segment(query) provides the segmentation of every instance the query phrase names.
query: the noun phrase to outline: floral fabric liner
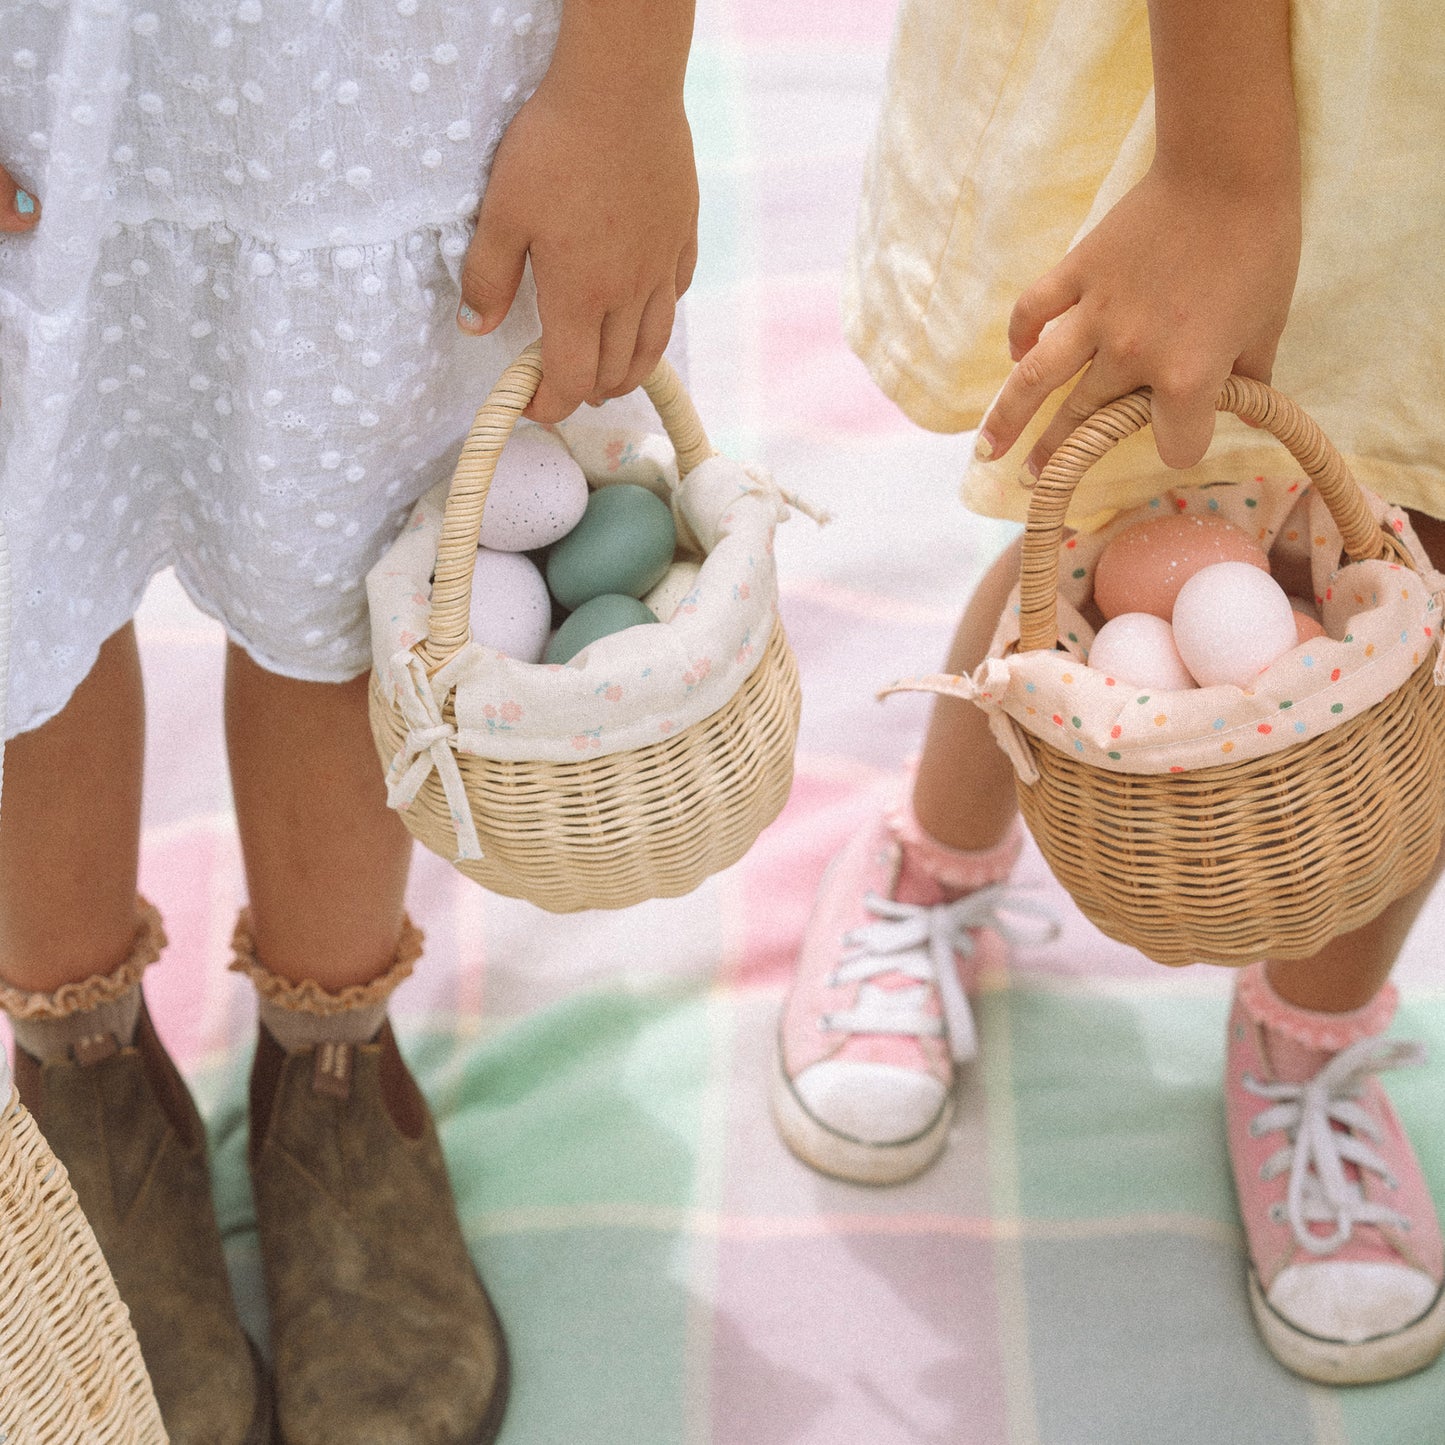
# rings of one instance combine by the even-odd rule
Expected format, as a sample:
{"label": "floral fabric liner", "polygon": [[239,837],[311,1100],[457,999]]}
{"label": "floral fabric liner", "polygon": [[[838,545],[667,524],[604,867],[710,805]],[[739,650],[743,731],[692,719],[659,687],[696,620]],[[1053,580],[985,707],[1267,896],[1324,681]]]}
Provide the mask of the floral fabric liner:
{"label": "floral fabric liner", "polygon": [[[402,534],[367,576],[374,664],[390,696],[409,724],[409,736],[388,770],[389,800],[399,808],[408,804],[433,766],[439,769],[458,825],[463,858],[480,856],[451,751],[500,760],[573,761],[654,744],[713,714],[728,702],[762,657],[777,616],[774,528],[790,513],[781,493],[766,472],[717,456],[701,463],[670,493],[681,541],[705,555],[697,582],[668,623],[635,628],[597,640],[565,665],[527,664],[470,641],[430,679],[414,650],[427,636],[431,586],[449,481],[422,496]],[[639,435],[589,439],[578,460],[592,486],[613,484],[619,469],[630,468],[637,482],[657,488],[675,474],[666,437]],[[448,694],[455,694],[455,727],[441,716]]]}
{"label": "floral fabric liner", "polygon": [[[1106,770],[1142,774],[1193,771],[1284,750],[1364,712],[1403,684],[1437,647],[1444,577],[1434,571],[1404,512],[1366,493],[1371,513],[1402,540],[1418,570],[1379,560],[1340,565],[1341,536],[1324,503],[1305,481],[1256,478],[1246,482],[1224,481],[1170,491],[1120,515],[1098,533],[1069,535],[1060,550],[1058,607],[1059,651],[1017,652],[1019,595],[1016,587],[985,660],[971,676],[932,675],[896,684],[885,692],[922,690],[970,699],[989,713],[991,728],[1024,783],[1038,778],[1019,729]],[[1178,691],[1139,689],[1086,665],[1095,632],[1082,614],[1091,602],[1093,569],[1112,536],[1143,519],[1168,513],[1219,517],[1247,529],[1264,547],[1307,546],[1315,596],[1327,635],[1291,649],[1268,668],[1250,690],[1228,685]],[[1308,492],[1306,508],[1292,511]],[[1307,535],[1297,537],[1306,515]]]}

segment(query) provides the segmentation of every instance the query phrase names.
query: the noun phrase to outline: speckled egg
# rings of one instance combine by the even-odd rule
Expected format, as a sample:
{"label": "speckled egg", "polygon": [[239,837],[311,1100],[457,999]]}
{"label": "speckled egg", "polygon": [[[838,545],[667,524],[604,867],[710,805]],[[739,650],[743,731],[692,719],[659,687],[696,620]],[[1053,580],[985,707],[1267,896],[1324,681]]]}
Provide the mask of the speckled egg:
{"label": "speckled egg", "polygon": [[478,549],[469,616],[473,640],[524,662],[541,661],[551,622],[551,602],[543,575],[533,562],[519,553]]}
{"label": "speckled egg", "polygon": [[528,423],[519,423],[501,454],[484,506],[480,537],[481,545],[496,551],[523,552],[545,546],[568,534],[581,521],[590,495],[584,474],[558,437],[541,427]]}
{"label": "speckled egg", "polygon": [[641,599],[659,621],[666,622],[671,620],[681,602],[693,589],[701,570],[700,564],[689,561],[680,561],[672,563],[660,582]]}
{"label": "speckled egg", "polygon": [[1135,687],[1163,690],[1192,689],[1196,684],[1179,655],[1169,623],[1151,613],[1123,613],[1104,624],[1096,635],[1088,656],[1088,666]]}
{"label": "speckled egg", "polygon": [[1229,561],[1204,568],[1189,579],[1180,590],[1174,607],[1173,624],[1175,643],[1187,668],[1201,686],[1229,684],[1248,689],[1263,670],[1297,644],[1296,616],[1288,597],[1268,573],[1247,562]]}
{"label": "speckled egg", "polygon": [[1185,582],[1203,568],[1226,561],[1243,562],[1267,572],[1270,564],[1264,549],[1242,529],[1217,517],[1191,516],[1165,516],[1135,524],[1110,541],[1099,557],[1094,576],[1094,600],[1106,619],[1130,612],[1146,612],[1169,621],[1178,595]]}
{"label": "speckled egg", "polygon": [[621,594],[603,594],[583,603],[564,622],[547,645],[544,660],[548,663],[566,663],[599,638],[639,625],[657,625],[657,619],[641,600]]}
{"label": "speckled egg", "polygon": [[626,484],[607,487],[590,495],[582,519],[572,531],[553,546],[548,558],[546,576],[553,595],[570,609],[605,594],[621,594],[637,600],[658,584],[672,562],[676,543],[674,522],[670,508],[650,491],[641,486]]}

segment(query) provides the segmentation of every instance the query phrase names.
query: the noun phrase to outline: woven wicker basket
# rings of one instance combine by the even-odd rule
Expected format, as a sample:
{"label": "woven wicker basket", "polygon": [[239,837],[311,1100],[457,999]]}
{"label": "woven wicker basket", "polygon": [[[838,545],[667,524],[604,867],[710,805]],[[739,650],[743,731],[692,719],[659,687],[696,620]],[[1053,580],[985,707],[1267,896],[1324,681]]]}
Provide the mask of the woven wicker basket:
{"label": "woven wicker basket", "polygon": [[[1123,774],[1090,766],[1022,732],[1039,774],[1037,783],[1017,785],[1022,811],[1049,865],[1086,915],[1105,933],[1168,965],[1203,961],[1239,965],[1263,958],[1309,958],[1333,937],[1360,927],[1428,876],[1445,829],[1445,691],[1432,682],[1433,657],[1427,657],[1406,685],[1363,713],[1310,740],[1271,755],[1177,774]],[[1055,643],[1058,563],[1066,510],[1078,482],[1097,460],[1151,419],[1148,392],[1140,390],[1109,405],[1080,427],[1050,460],[1033,494],[1023,546],[1020,649],[1052,649]],[[1233,376],[1217,405],[1273,432],[1315,484],[1340,528],[1349,558],[1409,561],[1391,535],[1376,523],[1345,463],[1314,422],[1290,401],[1261,383]]]}
{"label": "woven wicker basket", "polygon": [[[554,912],[628,906],[648,898],[684,895],[712,873],[736,861],[781,809],[790,789],[800,708],[797,668],[780,623],[776,621],[762,657],[723,709],[655,744],[573,762],[494,760],[459,752],[456,756],[484,856],[454,864],[470,878],[499,893],[526,899]],[[541,379],[540,352],[533,345],[508,368],[478,413],[462,451],[448,496],[437,558],[427,639],[416,650],[432,675],[468,643],[472,577],[488,488],[503,446]],[[675,447],[682,477],[713,453],[693,406],[671,367],[664,361],[644,385]],[[443,785],[434,771],[402,816],[413,836],[449,861],[457,860],[458,840]],[[374,671],[370,691],[370,724],[383,767],[395,756],[407,733],[407,723]],[[456,720],[450,695],[442,714],[448,724]]]}
{"label": "woven wicker basket", "polygon": [[9,1097],[0,1115],[0,1441],[13,1445],[163,1445],[167,1438],[128,1314],[64,1171],[8,1082],[0,1055],[0,1087]]}

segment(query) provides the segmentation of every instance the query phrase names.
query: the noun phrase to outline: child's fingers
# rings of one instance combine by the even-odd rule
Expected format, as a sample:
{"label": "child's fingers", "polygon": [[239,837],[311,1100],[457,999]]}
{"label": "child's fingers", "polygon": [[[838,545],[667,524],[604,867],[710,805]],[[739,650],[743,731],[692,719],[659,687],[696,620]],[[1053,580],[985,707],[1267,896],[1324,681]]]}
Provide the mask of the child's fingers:
{"label": "child's fingers", "polygon": [[1014,443],[1049,395],[1076,375],[1091,359],[1093,347],[1073,312],[1033,346],[1014,367],[980,427],[976,452],[982,460],[988,460],[1003,455]]}
{"label": "child's fingers", "polygon": [[1045,325],[1077,304],[1080,298],[1080,291],[1075,279],[1062,265],[1047,273],[1027,289],[1017,300],[1010,315],[1008,335],[1011,359],[1017,364],[1036,346]]}
{"label": "child's fingers", "polygon": [[6,168],[0,167],[0,232],[13,233],[22,233],[33,229],[40,219],[40,203],[32,192],[18,184]]}
{"label": "child's fingers", "polygon": [[595,385],[587,400],[594,405],[622,393],[634,356],[642,306],[624,310],[611,311],[603,319],[601,330]]}
{"label": "child's fingers", "polygon": [[671,338],[676,314],[676,295],[663,287],[655,291],[645,307],[638,329],[636,350],[624,389],[631,390],[639,386],[652,372],[660,361]]}
{"label": "child's fingers", "polygon": [[695,236],[684,248],[679,257],[676,275],[674,298],[681,298],[689,288],[694,275],[698,257],[698,248]]}
{"label": "child's fingers", "polygon": [[[542,380],[536,394],[523,414],[531,420],[543,423],[554,423],[567,417],[595,391],[602,318],[588,320],[564,305],[554,317],[544,305],[542,317]],[[547,295],[545,289],[539,288],[541,296]]]}
{"label": "child's fingers", "polygon": [[483,335],[495,329],[507,315],[522,277],[528,249],[525,237],[515,234],[486,210],[485,203],[478,226],[464,261],[462,272],[462,295],[457,320],[458,327],[468,334]]}
{"label": "child's fingers", "polygon": [[[1132,389],[1132,382],[1100,360],[1096,358],[1057,409],[1044,430],[1037,439],[1024,464],[1023,472],[1036,479],[1053,454],[1081,423],[1088,419],[1101,407]],[[1020,480],[1027,482],[1027,478],[1021,474]]]}
{"label": "child's fingers", "polygon": [[1216,402],[1222,382],[1211,379],[1198,385],[1165,388],[1155,384],[1151,398],[1151,415],[1156,446],[1161,459],[1172,468],[1189,468],[1202,460],[1212,439],[1216,416]]}

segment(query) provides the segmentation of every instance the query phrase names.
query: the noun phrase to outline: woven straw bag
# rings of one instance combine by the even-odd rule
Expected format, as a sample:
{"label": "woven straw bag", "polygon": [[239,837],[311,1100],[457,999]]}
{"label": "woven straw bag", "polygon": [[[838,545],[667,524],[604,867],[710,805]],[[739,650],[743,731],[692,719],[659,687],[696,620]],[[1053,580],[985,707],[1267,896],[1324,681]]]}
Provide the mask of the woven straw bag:
{"label": "woven straw bag", "polygon": [[[1433,680],[1433,640],[1407,681],[1365,711],[1284,750],[1217,766],[1150,775],[1109,770],[1083,761],[1024,728],[1017,729],[1037,772],[1037,781],[1017,784],[1021,809],[1049,865],[1086,915],[1105,933],[1168,965],[1203,961],[1239,965],[1263,958],[1309,958],[1336,935],[1357,929],[1428,877],[1445,828],[1445,692]],[[1080,478],[1112,447],[1150,422],[1149,396],[1143,389],[1108,405],[1078,429],[1054,455],[1033,492],[1023,544],[1019,649],[1054,650],[1065,513]],[[1378,559],[1414,567],[1404,546],[1372,515],[1346,464],[1315,423],[1288,399],[1259,382],[1232,376],[1216,405],[1272,432],[1311,479],[1336,523],[1351,561]]]}
{"label": "woven straw bag", "polygon": [[[478,539],[489,486],[502,448],[541,379],[540,349],[534,344],[509,367],[476,415],[445,499],[423,637],[390,657],[379,640],[369,695],[373,735],[403,820],[414,836],[483,886],[557,912],[624,907],[646,899],[681,895],[740,857],[781,809],[790,789],[800,706],[797,666],[775,613],[770,527],[784,511],[774,488],[765,502],[749,497],[742,509],[770,506],[759,589],[750,606],[765,608],[766,636],[746,640],[726,659],[741,681],[714,711],[668,733],[669,720],[638,719],[631,735],[655,739],[578,758],[528,757],[525,725],[494,737],[458,716],[458,697],[468,707],[465,681],[455,688],[450,677],[483,650],[470,642],[469,613]],[[692,404],[665,360],[644,385],[676,450],[680,481],[701,468],[697,482],[721,469],[742,478],[726,495],[760,492],[735,465],[715,457]],[[667,642],[669,623],[618,636],[643,638],[642,648]],[[376,584],[388,565],[385,557],[372,574],[373,636],[379,639]],[[431,697],[414,688],[404,705],[407,669],[432,685]],[[527,669],[529,686],[547,685],[548,669],[538,664]],[[674,496],[681,544],[696,542]],[[579,674],[549,669],[557,688],[578,683]],[[409,759],[415,771],[401,803],[395,795]],[[528,665],[493,656],[489,664],[515,670]],[[715,687],[726,669],[719,668],[706,684]],[[698,686],[691,676],[678,692]]]}
{"label": "woven straw bag", "polygon": [[67,1175],[10,1086],[3,1056],[0,1052],[0,1093],[9,1098],[0,1115],[0,1441],[13,1445],[164,1445],[167,1438],[129,1318],[92,1232],[82,1214]]}

